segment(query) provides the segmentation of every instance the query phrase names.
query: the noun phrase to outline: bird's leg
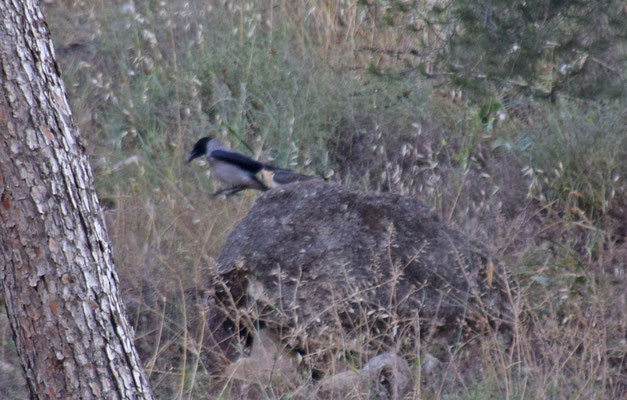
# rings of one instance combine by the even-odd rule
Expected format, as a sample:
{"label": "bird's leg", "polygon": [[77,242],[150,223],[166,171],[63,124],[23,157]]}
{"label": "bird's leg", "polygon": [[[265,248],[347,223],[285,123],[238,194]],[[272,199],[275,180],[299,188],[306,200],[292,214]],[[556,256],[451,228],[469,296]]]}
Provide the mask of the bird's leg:
{"label": "bird's leg", "polygon": [[240,187],[236,187],[228,193],[227,192],[226,197],[228,197],[232,196],[241,191],[248,188],[245,186],[238,186]]}
{"label": "bird's leg", "polygon": [[214,197],[219,195],[223,193],[226,193],[226,197],[229,197],[239,192],[248,188],[247,186],[231,186],[217,191],[212,194]]}
{"label": "bird's leg", "polygon": [[[214,197],[226,192],[229,192],[235,189],[237,189],[240,187],[238,186],[231,186],[219,190],[211,194],[214,196]],[[227,196],[229,195],[231,194],[227,194]]]}

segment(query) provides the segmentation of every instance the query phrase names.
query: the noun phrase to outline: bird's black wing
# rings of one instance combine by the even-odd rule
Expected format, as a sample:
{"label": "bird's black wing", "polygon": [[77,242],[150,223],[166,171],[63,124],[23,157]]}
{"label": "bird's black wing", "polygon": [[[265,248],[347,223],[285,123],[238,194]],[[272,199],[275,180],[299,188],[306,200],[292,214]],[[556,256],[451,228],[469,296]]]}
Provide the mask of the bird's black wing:
{"label": "bird's black wing", "polygon": [[263,168],[263,164],[259,162],[237,153],[223,150],[216,150],[211,153],[211,157],[216,159],[222,161],[232,164],[252,173],[256,174]]}

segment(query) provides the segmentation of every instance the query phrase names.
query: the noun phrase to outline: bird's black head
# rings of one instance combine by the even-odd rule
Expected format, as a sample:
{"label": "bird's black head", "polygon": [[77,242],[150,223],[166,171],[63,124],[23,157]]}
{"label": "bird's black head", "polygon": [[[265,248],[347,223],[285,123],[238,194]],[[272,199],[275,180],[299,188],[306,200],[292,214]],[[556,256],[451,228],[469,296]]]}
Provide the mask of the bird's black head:
{"label": "bird's black head", "polygon": [[208,142],[213,139],[209,137],[204,137],[197,141],[189,155],[187,161],[188,163],[192,161],[193,159],[197,158],[206,154],[206,150]]}

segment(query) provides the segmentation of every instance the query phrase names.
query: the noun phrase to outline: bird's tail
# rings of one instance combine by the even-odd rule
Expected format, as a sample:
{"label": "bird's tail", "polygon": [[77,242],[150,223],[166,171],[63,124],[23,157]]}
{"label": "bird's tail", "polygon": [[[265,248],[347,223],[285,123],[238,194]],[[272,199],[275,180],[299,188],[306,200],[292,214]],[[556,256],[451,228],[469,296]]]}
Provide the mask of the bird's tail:
{"label": "bird's tail", "polygon": [[[300,181],[301,180],[307,180],[301,178],[312,178],[321,179],[325,181],[329,181],[327,177],[313,176],[304,175],[297,173],[292,170],[285,168],[278,167],[267,163],[262,163],[263,167],[262,168],[262,173],[264,177],[272,175],[278,173],[284,173],[296,175],[301,177]],[[263,170],[273,173],[268,175]]]}

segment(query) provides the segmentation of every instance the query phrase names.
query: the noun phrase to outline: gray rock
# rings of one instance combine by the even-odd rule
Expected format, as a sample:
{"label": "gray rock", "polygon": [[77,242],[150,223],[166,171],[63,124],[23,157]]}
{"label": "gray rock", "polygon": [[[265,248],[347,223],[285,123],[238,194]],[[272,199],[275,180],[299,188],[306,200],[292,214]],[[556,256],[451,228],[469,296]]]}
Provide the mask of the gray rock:
{"label": "gray rock", "polygon": [[400,332],[409,332],[402,325],[415,327],[417,320],[423,334],[449,334],[458,338],[462,325],[467,328],[488,323],[498,323],[507,309],[499,274],[495,271],[491,287],[487,282],[489,260],[482,247],[455,231],[446,227],[434,213],[415,199],[388,193],[362,193],[334,183],[310,181],[287,185],[271,190],[256,199],[250,211],[228,237],[218,260],[219,278],[224,280],[229,291],[229,298],[246,299],[246,304],[253,304],[263,322],[285,334],[290,329],[292,333],[292,346],[311,349],[316,341],[328,342],[333,337],[346,337],[347,332],[364,332],[364,326],[373,333],[384,332],[391,337]]}

